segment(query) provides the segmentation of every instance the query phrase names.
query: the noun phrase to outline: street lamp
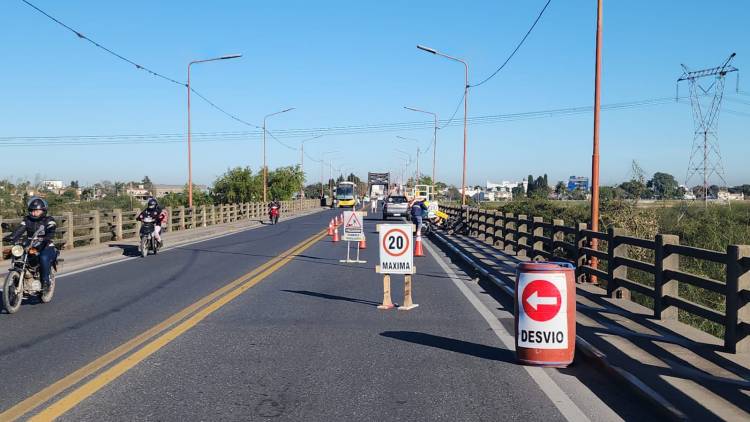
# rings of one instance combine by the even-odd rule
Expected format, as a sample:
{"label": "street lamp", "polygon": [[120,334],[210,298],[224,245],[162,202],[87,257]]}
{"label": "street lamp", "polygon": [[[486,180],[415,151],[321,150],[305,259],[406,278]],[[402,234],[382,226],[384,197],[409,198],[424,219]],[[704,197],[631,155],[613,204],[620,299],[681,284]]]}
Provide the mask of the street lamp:
{"label": "street lamp", "polygon": [[[591,212],[591,231],[598,231],[599,209],[599,130],[600,122],[599,118],[600,110],[600,93],[601,71],[602,26],[602,0],[598,0],[596,34],[595,71],[594,116],[592,164],[592,173]],[[592,237],[591,244],[591,249],[598,249],[598,240]],[[592,257],[590,265],[595,269],[598,265],[598,261],[596,257]],[[596,283],[596,276],[592,276],[591,281]]]}
{"label": "street lamp", "polygon": [[[325,160],[325,156],[329,154],[338,154],[342,152],[339,150],[332,150],[330,151],[322,152],[320,161],[321,163],[321,197],[323,197],[323,171]],[[332,179],[332,161],[333,160],[329,159],[329,180]],[[331,189],[330,183],[329,182],[329,192]]]}
{"label": "street lamp", "polygon": [[193,64],[238,58],[243,56],[239,54],[231,54],[209,59],[195,60],[188,63],[187,70],[187,109],[188,131],[187,137],[188,157],[188,205],[191,209],[193,205],[192,178],[191,143],[191,119],[190,110],[191,98],[190,75],[190,69]]}
{"label": "street lamp", "polygon": [[266,115],[263,120],[263,182],[263,202],[266,203],[267,201],[267,175],[266,152],[266,119],[272,116],[294,110],[294,108],[289,108],[277,112]]}
{"label": "street lamp", "polygon": [[421,176],[419,167],[420,159],[419,160],[420,152],[420,148],[419,144],[421,141],[417,139],[413,138],[409,138],[400,136],[395,136],[399,139],[407,141],[412,141],[416,142],[417,146],[416,157],[416,178],[417,182],[420,177]]}
{"label": "street lamp", "polygon": [[425,46],[417,45],[417,48],[432,54],[441,56],[451,60],[459,62],[464,64],[465,68],[464,100],[464,130],[463,153],[463,164],[462,187],[462,205],[466,205],[466,162],[467,140],[467,124],[468,102],[468,91],[469,87],[468,78],[469,67],[467,62],[461,59],[447,55],[436,50]]}
{"label": "street lamp", "polygon": [[432,176],[432,180],[433,186],[436,182],[436,141],[438,126],[438,117],[436,113],[431,112],[415,108],[404,106],[405,109],[417,112],[433,115],[434,119],[434,125],[433,148],[433,155]]}
{"label": "street lamp", "polygon": [[304,140],[303,139],[300,143],[300,168],[302,172],[303,176],[303,181],[300,193],[300,198],[304,199],[304,185],[305,181],[304,172],[304,146],[305,142],[311,141],[320,138],[325,135],[320,135]]}

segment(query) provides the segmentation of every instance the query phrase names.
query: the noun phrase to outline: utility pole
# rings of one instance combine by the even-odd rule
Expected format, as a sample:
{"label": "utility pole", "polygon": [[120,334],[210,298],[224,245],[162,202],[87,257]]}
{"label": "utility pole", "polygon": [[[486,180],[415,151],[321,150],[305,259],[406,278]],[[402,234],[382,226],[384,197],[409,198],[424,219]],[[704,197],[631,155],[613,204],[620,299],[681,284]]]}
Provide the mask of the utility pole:
{"label": "utility pole", "polygon": [[[601,74],[602,27],[602,7],[603,0],[598,0],[596,34],[595,78],[594,109],[593,150],[592,157],[592,181],[591,204],[591,231],[598,231],[599,213],[599,140],[600,118],[600,96]],[[590,267],[597,268],[598,262],[597,257],[591,257]],[[591,241],[591,248],[596,250],[598,246],[598,240],[594,238]],[[591,276],[591,282],[594,283],[597,281],[595,276]]]}
{"label": "utility pole", "polygon": [[[707,206],[710,178],[715,175],[727,186],[718,139],[718,118],[722,103],[725,83],[727,74],[740,71],[735,67],[730,65],[737,53],[732,53],[721,66],[691,72],[683,63],[683,73],[677,81],[677,88],[676,101],[679,101],[679,82],[688,81],[695,128],[694,133],[690,158],[686,176],[685,184],[688,189],[691,178],[697,174],[702,175],[704,205]],[[700,80],[704,78],[709,78],[711,83],[708,87],[700,86]],[[710,101],[707,106],[701,103],[701,97],[708,97]]]}

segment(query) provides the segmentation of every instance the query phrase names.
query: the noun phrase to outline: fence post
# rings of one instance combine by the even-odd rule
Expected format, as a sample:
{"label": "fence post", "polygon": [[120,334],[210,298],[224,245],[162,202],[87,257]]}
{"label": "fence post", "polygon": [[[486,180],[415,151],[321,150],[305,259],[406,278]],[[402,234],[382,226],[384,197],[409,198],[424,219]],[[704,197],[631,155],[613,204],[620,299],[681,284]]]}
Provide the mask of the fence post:
{"label": "fence post", "polygon": [[671,235],[657,234],[655,240],[655,249],[654,300],[654,318],[664,320],[676,320],[678,317],[678,309],[673,306],[665,308],[664,297],[667,296],[678,298],[678,281],[667,277],[666,271],[679,270],[679,255],[672,253],[667,254],[665,245],[679,245],[679,237],[675,235]]}
{"label": "fence post", "polygon": [[586,275],[579,269],[587,264],[588,259],[587,254],[582,250],[588,245],[588,236],[584,235],[583,231],[588,229],[588,225],[585,223],[578,223],[576,227],[575,242],[575,257],[577,276],[577,283],[584,283],[586,280]]}
{"label": "fence post", "polygon": [[217,206],[213,205],[211,207],[211,225],[216,225],[216,207]]}
{"label": "fence post", "polygon": [[544,255],[538,252],[540,251],[544,251],[544,240],[538,238],[543,237],[543,226],[540,224],[543,223],[543,217],[538,217],[534,216],[532,223],[532,242],[533,248],[532,255],[532,259],[539,255]]}
{"label": "fence post", "polygon": [[620,242],[617,238],[628,233],[622,228],[609,228],[608,233],[607,245],[608,247],[608,265],[609,280],[607,284],[607,293],[610,298],[615,298],[630,299],[630,290],[618,287],[617,278],[627,279],[627,271],[628,267],[617,263],[617,257],[628,257],[628,245]]}
{"label": "fence post", "polygon": [[494,211],[495,219],[493,225],[493,245],[499,249],[504,251],[505,242],[504,217],[504,213],[496,211]]}
{"label": "fence post", "polygon": [[[564,220],[560,219],[553,219],[553,227],[551,235],[550,249],[550,253],[553,257],[556,248],[555,246],[556,242],[565,242],[565,233],[562,228],[564,227]],[[570,258],[568,252],[570,251],[565,250],[564,253],[566,257]]]}
{"label": "fence post", "polygon": [[137,209],[133,209],[135,222],[135,227],[134,238],[139,240],[140,236],[140,231],[142,223],[137,219],[141,211],[141,210]]}
{"label": "fence post", "polygon": [[93,210],[95,211],[91,211],[91,218],[93,227],[92,234],[92,239],[91,244],[95,245],[100,244],[100,214],[98,210]]}
{"label": "fence post", "polygon": [[515,239],[515,229],[514,214],[510,213],[505,213],[505,224],[504,237],[505,243],[504,252],[514,252],[514,243],[512,243]]}
{"label": "fence post", "polygon": [[207,225],[207,218],[206,205],[202,205],[201,208],[201,225],[202,227],[206,227]]}
{"label": "fence post", "polygon": [[750,287],[750,251],[750,245],[728,245],[727,250],[726,281],[727,290],[726,295],[726,309],[725,350],[730,353],[750,351],[750,337],[745,329],[750,321],[750,305],[747,298]]}
{"label": "fence post", "polygon": [[115,240],[119,241],[123,239],[123,218],[121,209],[113,209],[114,221],[114,230]]}
{"label": "fence post", "polygon": [[518,219],[516,227],[516,234],[517,248],[516,255],[522,257],[528,256],[526,248],[524,247],[528,245],[528,230],[527,215],[518,215]]}
{"label": "fence post", "polygon": [[179,230],[184,230],[185,228],[185,208],[184,206],[180,206],[179,208],[178,206],[178,216]]}

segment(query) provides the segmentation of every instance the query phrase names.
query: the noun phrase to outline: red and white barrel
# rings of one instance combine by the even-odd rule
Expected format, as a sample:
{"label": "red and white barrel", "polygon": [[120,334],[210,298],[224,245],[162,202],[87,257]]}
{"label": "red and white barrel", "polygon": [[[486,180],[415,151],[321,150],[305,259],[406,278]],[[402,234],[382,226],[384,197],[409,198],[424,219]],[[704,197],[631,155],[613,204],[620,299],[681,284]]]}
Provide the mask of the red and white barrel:
{"label": "red and white barrel", "polygon": [[515,297],[515,336],[516,356],[519,361],[525,364],[544,366],[565,367],[573,361],[575,350],[576,328],[576,297],[574,268],[571,264],[551,262],[524,262],[517,266]]}

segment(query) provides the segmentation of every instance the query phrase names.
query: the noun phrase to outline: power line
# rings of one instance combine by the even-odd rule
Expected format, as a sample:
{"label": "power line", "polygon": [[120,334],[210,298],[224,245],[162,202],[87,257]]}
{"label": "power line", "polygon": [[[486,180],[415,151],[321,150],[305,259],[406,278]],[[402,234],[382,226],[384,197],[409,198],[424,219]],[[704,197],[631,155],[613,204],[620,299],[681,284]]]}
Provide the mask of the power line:
{"label": "power line", "polygon": [[167,76],[166,76],[147,67],[139,64],[104,46],[75,29],[69,26],[33,4],[26,0],[21,0],[22,2],[74,34],[79,38],[89,42],[96,47],[119,59],[136,67],[137,69],[142,70],[152,75],[178,85],[185,86],[185,84]]}
{"label": "power line", "polygon": [[[64,144],[77,142],[95,144],[104,144],[108,143],[127,144],[141,141],[157,143],[182,142],[186,138],[186,133],[158,133],[156,134],[80,135],[54,136],[22,136],[0,137],[0,146],[21,143],[27,144],[31,146],[44,144]],[[293,150],[298,149],[280,141],[280,138],[289,139],[322,135],[331,136],[383,133],[423,129],[433,127],[434,121],[420,121],[418,122],[409,122],[323,127],[304,129],[290,129],[268,132],[272,138],[287,148]],[[494,124],[534,119],[572,116],[590,113],[592,106],[582,106],[514,113],[469,117],[466,122],[471,125]],[[193,138],[213,141],[258,140],[262,138],[262,131],[252,131],[220,132],[200,132],[192,134]],[[621,110],[670,104],[674,103],[674,97],[660,97],[635,101],[607,104],[602,106],[602,110]],[[449,121],[441,121],[445,124]]]}
{"label": "power line", "polygon": [[444,125],[438,127],[438,129],[442,129],[447,126],[452,122],[456,115],[465,97],[466,93],[466,91],[464,91],[453,113],[450,118],[446,121]]}
{"label": "power line", "polygon": [[551,0],[548,0],[529,29],[515,48],[502,65],[489,76],[480,82],[469,87],[476,87],[480,86],[485,83],[491,79],[505,67],[517,52],[524,43],[539,21],[551,2]]}
{"label": "power line", "polygon": [[200,98],[212,107],[230,118],[238,122],[251,127],[259,129],[263,129],[261,127],[255,124],[246,121],[228,112],[214,103],[204,96],[191,87],[190,90]]}
{"label": "power line", "polygon": [[[142,70],[152,75],[172,83],[183,87],[187,87],[186,83],[180,82],[172,78],[151,69],[132,60],[127,58],[87,36],[56,18],[27,0],[20,0],[24,3],[35,10],[67,30],[73,33],[79,38],[89,42],[96,47],[115,57],[120,60],[132,65],[137,69]],[[228,117],[242,124],[255,128],[261,128],[257,125],[246,121],[227,111],[210,100],[190,86],[190,91],[207,103],[207,104]]]}

